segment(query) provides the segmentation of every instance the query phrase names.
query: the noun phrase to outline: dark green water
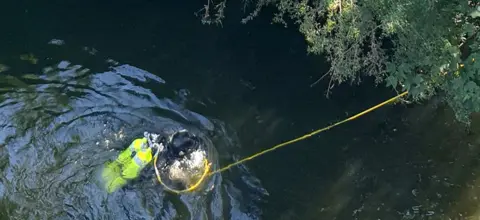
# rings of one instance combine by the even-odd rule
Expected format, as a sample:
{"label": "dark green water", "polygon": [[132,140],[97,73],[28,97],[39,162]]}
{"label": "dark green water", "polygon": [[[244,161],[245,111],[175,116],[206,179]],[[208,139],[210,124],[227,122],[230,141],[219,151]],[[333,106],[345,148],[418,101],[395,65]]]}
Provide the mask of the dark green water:
{"label": "dark green water", "polygon": [[[234,5],[223,28],[203,26],[193,14],[204,2],[184,3],[151,1],[4,1],[0,8],[0,63],[3,67],[0,77],[0,191],[2,219],[476,219],[478,206],[478,127],[475,122],[470,133],[454,123],[450,112],[431,104],[410,106],[399,105],[386,107],[360,119],[230,170],[209,180],[207,188],[197,194],[178,196],[167,193],[150,177],[133,182],[118,192],[108,195],[97,185],[97,170],[146,129],[159,128],[167,124],[178,123],[208,135],[218,153],[216,166],[222,166],[240,158],[324,126],[369,107],[394,95],[386,89],[372,87],[368,82],[363,86],[339,86],[329,100],[323,96],[326,81],[313,88],[308,86],[326,70],[320,57],[306,57],[302,38],[294,31],[271,25],[268,20],[260,18],[248,25],[240,25]],[[32,54],[35,59],[25,59],[24,54]]]}

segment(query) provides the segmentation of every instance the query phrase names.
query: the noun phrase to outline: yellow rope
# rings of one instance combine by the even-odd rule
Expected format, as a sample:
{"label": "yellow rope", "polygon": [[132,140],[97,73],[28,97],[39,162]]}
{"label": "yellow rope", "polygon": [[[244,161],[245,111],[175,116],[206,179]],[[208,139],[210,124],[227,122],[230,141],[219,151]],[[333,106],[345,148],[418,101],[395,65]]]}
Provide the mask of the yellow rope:
{"label": "yellow rope", "polygon": [[208,174],[210,176],[214,174],[222,172],[229,169],[234,166],[241,164],[249,160],[251,160],[262,155],[275,150],[284,146],[300,141],[322,132],[330,129],[344,123],[355,119],[379,108],[389,103],[394,101],[399,98],[406,95],[409,92],[404,92],[392,98],[374,106],[355,115],[343,120],[326,127],[319,129],[300,137],[294,139],[289,141],[284,142],[262,151],[240,160],[236,162],[230,164],[222,168],[212,172]]}
{"label": "yellow rope", "polygon": [[404,92],[394,97],[374,106],[355,115],[338,122],[326,127],[319,129],[300,137],[294,139],[289,141],[284,142],[262,151],[240,160],[227,165],[220,169],[208,173],[211,164],[205,161],[206,165],[206,169],[204,173],[198,182],[192,186],[185,190],[175,190],[171,189],[162,182],[159,174],[156,167],[156,163],[157,155],[155,155],[155,169],[157,173],[157,178],[161,184],[165,187],[170,191],[177,193],[190,192],[195,190],[204,180],[207,176],[211,176],[218,173],[222,172],[231,168],[234,166],[238,165],[272,151],[287,145],[303,140],[322,132],[330,129],[337,126],[349,121],[356,119],[385,105],[394,101],[408,94],[408,92]]}

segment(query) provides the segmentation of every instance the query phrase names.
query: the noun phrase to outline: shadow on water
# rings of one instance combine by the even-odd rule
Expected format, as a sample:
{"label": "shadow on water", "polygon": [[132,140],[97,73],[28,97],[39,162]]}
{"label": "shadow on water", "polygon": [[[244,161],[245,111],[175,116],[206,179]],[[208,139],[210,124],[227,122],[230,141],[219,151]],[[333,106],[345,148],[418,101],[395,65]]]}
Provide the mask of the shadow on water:
{"label": "shadow on water", "polygon": [[[18,68],[14,65],[0,75],[0,117],[1,173],[0,196],[2,200],[2,214],[12,219],[69,219],[144,219],[149,217],[153,219],[258,219],[260,212],[256,206],[265,193],[258,180],[245,169],[237,169],[235,175],[240,178],[223,179],[219,174],[210,179],[203,190],[197,193],[177,196],[164,192],[154,177],[153,170],[147,170],[146,178],[137,181],[108,196],[99,183],[98,171],[107,160],[115,158],[117,154],[148,128],[160,128],[166,125],[179,124],[208,138],[216,151],[214,168],[218,168],[219,162],[231,161],[239,145],[234,133],[220,120],[206,117],[185,108],[184,104],[190,97],[183,91],[173,91],[163,79],[146,71],[127,64],[120,64],[112,60],[101,60],[105,63],[91,68],[65,60],[48,59],[49,66],[32,67],[36,58],[30,55]],[[84,59],[100,63],[101,57],[87,54]],[[16,71],[29,65],[31,73],[25,74]],[[155,94],[148,86],[157,88]]]}

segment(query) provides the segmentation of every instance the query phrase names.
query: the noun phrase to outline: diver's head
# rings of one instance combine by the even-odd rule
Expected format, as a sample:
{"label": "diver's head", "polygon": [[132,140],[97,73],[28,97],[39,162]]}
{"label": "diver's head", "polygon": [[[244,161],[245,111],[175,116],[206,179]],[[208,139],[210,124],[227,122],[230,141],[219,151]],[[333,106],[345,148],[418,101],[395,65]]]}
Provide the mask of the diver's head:
{"label": "diver's head", "polygon": [[169,137],[165,139],[164,148],[160,157],[162,157],[161,164],[156,163],[156,166],[161,167],[162,173],[168,178],[171,185],[179,189],[185,189],[195,182],[205,169],[206,153],[205,147],[203,141],[195,135],[185,130],[181,130],[176,132]]}
{"label": "diver's head", "polygon": [[190,157],[194,152],[200,150],[201,146],[201,142],[198,137],[185,130],[183,130],[173,134],[168,141],[167,146],[167,152],[169,159],[181,159]]}

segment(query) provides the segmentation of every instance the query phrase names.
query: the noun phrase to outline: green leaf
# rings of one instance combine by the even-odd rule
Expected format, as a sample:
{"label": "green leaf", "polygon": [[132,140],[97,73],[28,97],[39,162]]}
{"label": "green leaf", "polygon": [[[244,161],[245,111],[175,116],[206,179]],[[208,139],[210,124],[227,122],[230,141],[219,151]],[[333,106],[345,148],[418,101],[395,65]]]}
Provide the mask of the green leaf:
{"label": "green leaf", "polygon": [[411,87],[413,88],[409,89],[409,92],[412,96],[417,97],[420,93],[421,92],[420,88],[415,86],[416,87]]}
{"label": "green leaf", "polygon": [[392,76],[388,76],[390,77],[387,77],[386,82],[387,80],[387,87],[390,86],[394,88],[398,85],[398,81],[396,77]]}
{"label": "green leaf", "polygon": [[459,48],[456,46],[450,46],[448,49],[448,50],[450,53],[450,54],[454,55],[459,53]]}
{"label": "green leaf", "polygon": [[475,18],[480,17],[480,12],[476,10],[469,15],[473,18]]}
{"label": "green leaf", "polygon": [[395,73],[396,71],[396,67],[393,63],[389,62],[387,63],[386,64],[386,71],[391,74]]}
{"label": "green leaf", "polygon": [[459,78],[456,78],[452,80],[453,88],[454,89],[459,89],[463,88],[464,83],[462,82],[464,81]]}
{"label": "green leaf", "polygon": [[410,83],[405,83],[404,85],[405,87],[403,88],[407,91],[410,91],[411,85]]}
{"label": "green leaf", "polygon": [[403,63],[401,63],[398,68],[398,71],[402,73],[409,72],[409,66],[407,64]]}
{"label": "green leaf", "polygon": [[464,26],[464,30],[467,35],[470,36],[474,34],[475,32],[475,27],[474,25],[470,23],[466,23]]}
{"label": "green leaf", "polygon": [[475,82],[471,81],[470,80],[467,84],[466,82],[465,89],[465,90],[473,92],[474,91],[478,88],[477,84]]}
{"label": "green leaf", "polygon": [[422,76],[418,75],[416,75],[413,81],[415,84],[419,85],[424,81]]}

